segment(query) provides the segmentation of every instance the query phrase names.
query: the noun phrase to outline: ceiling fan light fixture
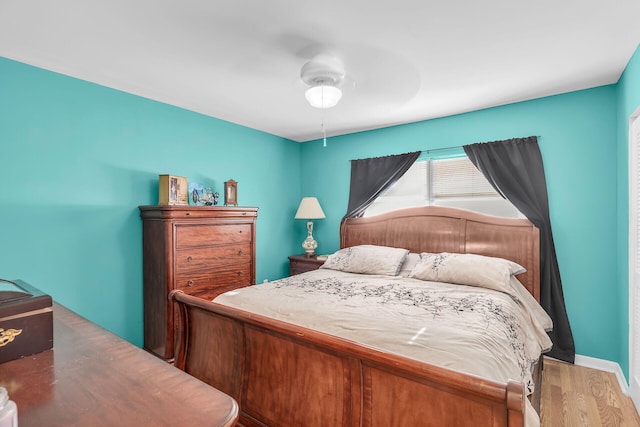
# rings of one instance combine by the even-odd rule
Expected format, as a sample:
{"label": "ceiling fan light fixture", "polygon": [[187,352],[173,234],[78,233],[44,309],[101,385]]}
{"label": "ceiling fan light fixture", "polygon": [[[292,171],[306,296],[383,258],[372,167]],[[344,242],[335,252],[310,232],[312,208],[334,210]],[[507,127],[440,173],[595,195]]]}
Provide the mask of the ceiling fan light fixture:
{"label": "ceiling fan light fixture", "polygon": [[324,84],[313,86],[305,92],[305,96],[311,106],[322,109],[331,108],[337,105],[342,96],[342,91],[335,86]]}

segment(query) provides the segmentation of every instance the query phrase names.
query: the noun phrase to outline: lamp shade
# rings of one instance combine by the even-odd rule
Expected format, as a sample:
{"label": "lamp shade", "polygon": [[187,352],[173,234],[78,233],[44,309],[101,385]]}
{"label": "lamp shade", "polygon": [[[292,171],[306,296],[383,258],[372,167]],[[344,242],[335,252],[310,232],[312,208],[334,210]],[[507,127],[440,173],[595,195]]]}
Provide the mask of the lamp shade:
{"label": "lamp shade", "polygon": [[297,211],[295,215],[295,219],[322,219],[326,217],[316,197],[304,197],[301,201]]}
{"label": "lamp shade", "polygon": [[305,93],[305,97],[314,108],[331,108],[335,106],[341,98],[342,94],[341,90],[335,86],[322,84],[309,88]]}

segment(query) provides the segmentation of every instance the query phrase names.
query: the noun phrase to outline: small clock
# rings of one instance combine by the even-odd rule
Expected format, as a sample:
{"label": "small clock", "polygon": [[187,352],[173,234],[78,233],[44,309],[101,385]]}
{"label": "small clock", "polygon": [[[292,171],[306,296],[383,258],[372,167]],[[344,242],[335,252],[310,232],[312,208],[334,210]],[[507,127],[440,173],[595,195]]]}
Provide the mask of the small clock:
{"label": "small clock", "polygon": [[231,179],[224,183],[224,195],[225,205],[233,205],[238,206],[237,197],[237,182]]}

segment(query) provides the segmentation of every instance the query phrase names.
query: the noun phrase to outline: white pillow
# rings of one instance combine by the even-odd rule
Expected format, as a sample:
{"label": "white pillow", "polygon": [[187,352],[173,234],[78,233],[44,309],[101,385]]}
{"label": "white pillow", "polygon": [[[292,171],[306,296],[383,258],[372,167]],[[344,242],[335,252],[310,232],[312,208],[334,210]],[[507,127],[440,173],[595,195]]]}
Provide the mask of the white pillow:
{"label": "white pillow", "polygon": [[460,284],[487,288],[510,294],[515,293],[510,284],[510,276],[527,271],[517,263],[504,259],[472,254],[444,253],[420,253],[421,258],[408,277],[424,280]]}
{"label": "white pillow", "polygon": [[408,253],[397,276],[408,277],[409,275],[420,260],[420,254],[414,253]]}
{"label": "white pillow", "polygon": [[329,255],[326,261],[320,268],[323,268],[348,272],[367,274],[376,274],[396,276],[400,270],[403,262],[409,251],[405,249],[382,246],[368,245],[360,245],[342,249],[331,255]]}

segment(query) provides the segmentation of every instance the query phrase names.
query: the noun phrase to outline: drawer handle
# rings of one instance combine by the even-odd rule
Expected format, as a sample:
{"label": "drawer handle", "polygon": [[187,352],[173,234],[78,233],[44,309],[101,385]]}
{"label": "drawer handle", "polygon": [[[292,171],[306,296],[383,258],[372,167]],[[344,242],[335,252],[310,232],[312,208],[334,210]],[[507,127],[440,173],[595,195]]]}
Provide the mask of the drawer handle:
{"label": "drawer handle", "polygon": [[193,284],[193,280],[189,280],[187,283],[187,286],[191,287],[192,285],[193,287],[194,282]]}
{"label": "drawer handle", "polygon": [[191,262],[193,261],[193,257],[192,256],[188,256],[187,261],[187,262]]}
{"label": "drawer handle", "polygon": [[238,255],[243,255],[244,253],[244,251],[243,250],[239,250]]}
{"label": "drawer handle", "polygon": [[191,212],[186,212],[186,215],[189,216],[191,215]]}
{"label": "drawer handle", "polygon": [[239,273],[238,271],[238,276],[242,277],[244,274],[241,270]]}

